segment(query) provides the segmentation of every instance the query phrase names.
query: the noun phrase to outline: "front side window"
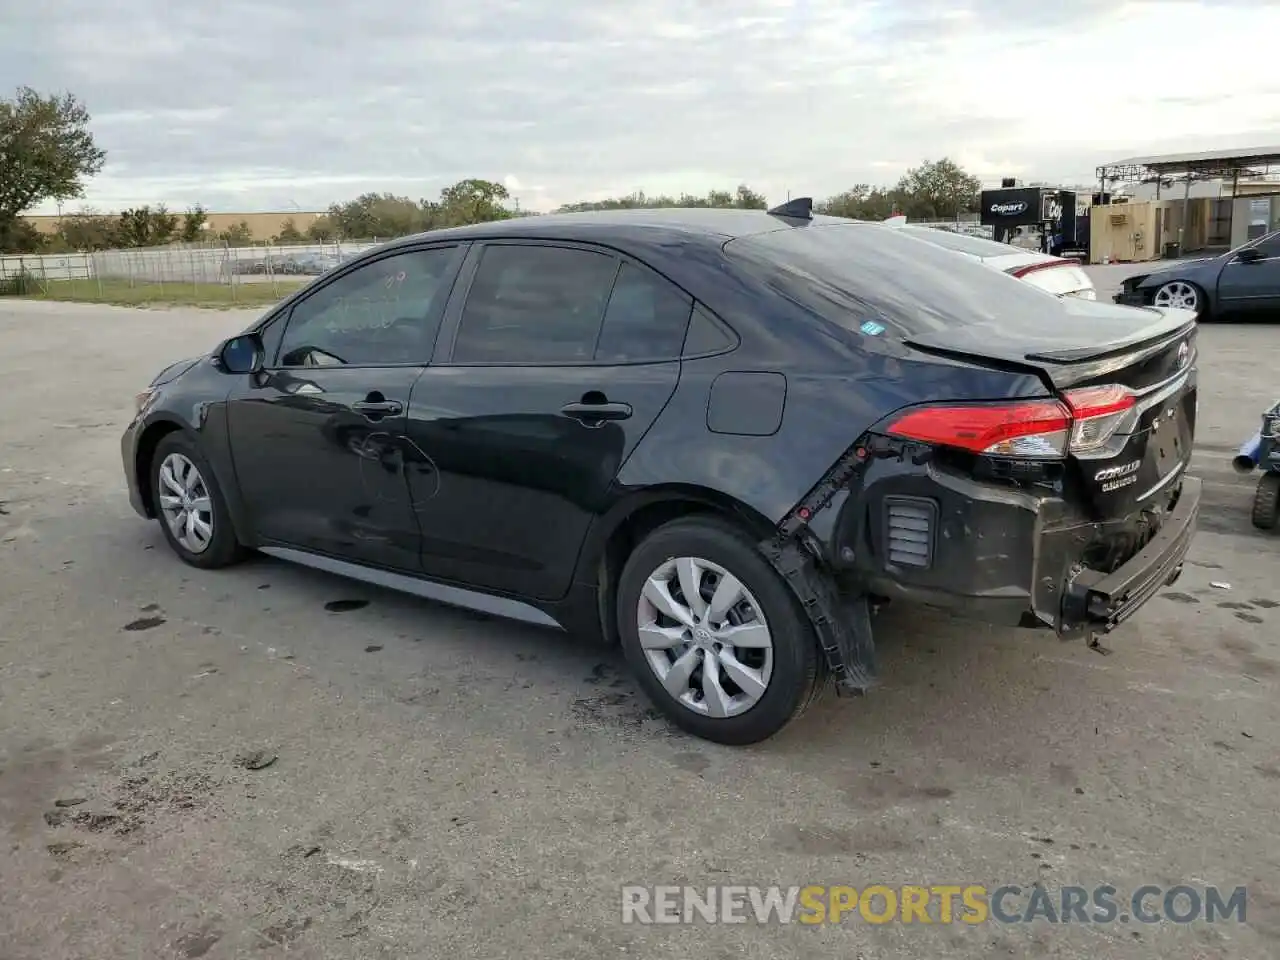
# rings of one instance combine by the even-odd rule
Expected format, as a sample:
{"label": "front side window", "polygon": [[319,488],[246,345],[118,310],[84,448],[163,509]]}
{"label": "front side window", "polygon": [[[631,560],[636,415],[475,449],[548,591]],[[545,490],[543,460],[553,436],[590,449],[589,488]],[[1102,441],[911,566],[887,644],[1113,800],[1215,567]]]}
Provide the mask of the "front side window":
{"label": "front side window", "polygon": [[410,251],[375,260],[330,283],[294,306],[281,342],[279,367],[426,363],[430,358],[458,248],[454,247]]}
{"label": "front side window", "polygon": [[532,364],[584,362],[593,360],[605,311],[619,266],[617,259],[594,251],[538,245],[500,244],[485,249],[465,303],[452,354],[454,363],[519,363]]}

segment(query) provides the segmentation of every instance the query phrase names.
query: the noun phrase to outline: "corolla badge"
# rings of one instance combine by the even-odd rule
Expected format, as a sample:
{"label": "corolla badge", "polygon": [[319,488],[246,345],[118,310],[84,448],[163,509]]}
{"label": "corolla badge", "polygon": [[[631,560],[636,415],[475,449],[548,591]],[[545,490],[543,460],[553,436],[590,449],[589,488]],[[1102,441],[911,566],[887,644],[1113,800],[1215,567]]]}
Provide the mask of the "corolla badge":
{"label": "corolla badge", "polygon": [[1189,361],[1189,347],[1186,341],[1180,344],[1177,353],[1177,365],[1179,369],[1186,367]]}
{"label": "corolla badge", "polygon": [[1137,474],[1141,467],[1141,461],[1133,461],[1123,465],[1102,469],[1095,473],[1094,480],[1099,483],[1103,492],[1111,492],[1138,482]]}
{"label": "corolla badge", "polygon": [[1095,473],[1094,479],[1099,482],[1115,479],[1137,472],[1141,465],[1141,461],[1133,461],[1123,465],[1102,469]]}
{"label": "corolla badge", "polygon": [[1022,213],[1027,210],[1028,204],[1024,201],[1014,201],[1012,202],[999,202],[992,204],[989,211],[993,214],[1001,216],[1013,216]]}

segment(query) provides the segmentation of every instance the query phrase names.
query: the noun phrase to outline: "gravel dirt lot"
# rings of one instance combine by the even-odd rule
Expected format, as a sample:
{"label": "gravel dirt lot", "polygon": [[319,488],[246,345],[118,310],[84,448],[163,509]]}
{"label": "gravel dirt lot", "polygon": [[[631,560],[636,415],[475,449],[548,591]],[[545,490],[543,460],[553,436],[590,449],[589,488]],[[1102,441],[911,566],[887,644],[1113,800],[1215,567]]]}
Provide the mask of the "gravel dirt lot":
{"label": "gravel dirt lot", "polygon": [[[879,630],[884,686],[856,703],[829,699],[773,741],[753,749],[724,749],[675,734],[639,698],[616,656],[548,632],[455,611],[263,558],[216,574],[186,568],[126,503],[117,443],[134,395],[160,367],[244,327],[252,315],[0,302],[0,583],[0,957],[9,960],[80,958],[381,957],[673,958],[1108,957],[1251,958],[1280,956],[1280,540],[1254,532],[1247,517],[1254,482],[1231,474],[1228,461],[1276,389],[1274,325],[1211,325],[1202,329],[1201,418],[1194,472],[1204,478],[1207,502],[1186,574],[1111,638],[1109,656],[1030,633],[987,629],[918,610],[888,611]],[[871,925],[854,918],[840,926],[634,926],[620,923],[620,884],[1035,884],[1060,885],[1248,885],[1247,924]],[[1102,268],[1103,296],[1122,273]]]}

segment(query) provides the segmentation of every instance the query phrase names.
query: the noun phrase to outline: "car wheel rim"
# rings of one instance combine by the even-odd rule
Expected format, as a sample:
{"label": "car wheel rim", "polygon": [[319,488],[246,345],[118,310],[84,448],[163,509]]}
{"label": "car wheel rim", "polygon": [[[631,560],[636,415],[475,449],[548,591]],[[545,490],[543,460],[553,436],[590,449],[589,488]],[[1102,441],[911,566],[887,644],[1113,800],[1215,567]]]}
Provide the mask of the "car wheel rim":
{"label": "car wheel rim", "polygon": [[211,499],[207,485],[194,463],[182,454],[174,453],[166,457],[160,466],[158,499],[161,513],[174,539],[185,549],[198,555],[208,549],[214,534],[214,522]]}
{"label": "car wheel rim", "polygon": [[1198,310],[1198,294],[1196,288],[1187,282],[1177,281],[1163,285],[1157,292],[1154,299],[1155,305],[1162,307],[1194,310]]}
{"label": "car wheel rim", "polygon": [[645,659],[668,694],[688,710],[716,719],[738,716],[755,706],[766,692],[772,675],[773,651],[771,632],[759,603],[741,581],[719,565],[698,557],[671,558],[652,572],[644,583],[637,609],[638,636]]}

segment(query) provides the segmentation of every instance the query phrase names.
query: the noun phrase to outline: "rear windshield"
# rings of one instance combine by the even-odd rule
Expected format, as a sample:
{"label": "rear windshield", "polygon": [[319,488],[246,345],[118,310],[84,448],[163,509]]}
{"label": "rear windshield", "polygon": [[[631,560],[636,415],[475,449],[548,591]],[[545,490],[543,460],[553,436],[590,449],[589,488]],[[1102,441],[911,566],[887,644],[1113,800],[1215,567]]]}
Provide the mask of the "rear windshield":
{"label": "rear windshield", "polygon": [[907,226],[898,228],[908,235],[947,249],[983,258],[1005,256],[1022,252],[1012,246],[983,238],[957,233],[944,228],[916,227]]}
{"label": "rear windshield", "polygon": [[872,224],[816,223],[733,239],[725,247],[726,253],[784,297],[811,312],[851,330],[906,339],[959,326],[1000,324],[1002,318],[1016,317],[1020,326],[1043,316],[1049,324],[1062,309],[1055,296],[981,263],[903,234],[900,229]]}

